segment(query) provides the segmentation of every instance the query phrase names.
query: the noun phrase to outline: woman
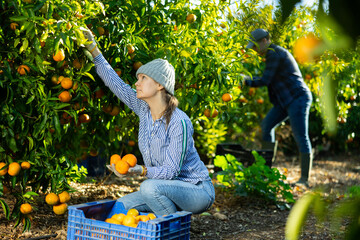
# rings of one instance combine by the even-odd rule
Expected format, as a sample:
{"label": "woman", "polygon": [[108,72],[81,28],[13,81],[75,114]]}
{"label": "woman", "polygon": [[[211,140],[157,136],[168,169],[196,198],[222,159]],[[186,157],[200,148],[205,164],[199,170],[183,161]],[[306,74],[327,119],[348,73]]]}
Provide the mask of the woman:
{"label": "woman", "polygon": [[[174,95],[175,73],[173,66],[167,61],[162,59],[156,59],[140,67],[136,73],[136,92],[128,85],[122,81],[104,58],[97,46],[90,31],[84,31],[84,35],[92,42],[85,47],[92,53],[97,74],[118,98],[137,114],[140,118],[138,143],[144,162],[144,166],[137,165],[129,170],[132,174],[138,174],[148,177],[140,184],[140,190],[122,197],[118,201],[123,203],[126,209],[134,208],[143,212],[153,212],[158,215],[164,215],[171,214],[179,210],[183,210],[195,213],[200,213],[206,210],[213,204],[215,197],[214,187],[206,167],[200,158],[194,145],[192,124],[189,118],[184,112],[177,108],[178,102]],[[121,176],[113,166],[109,166],[117,175]]]}

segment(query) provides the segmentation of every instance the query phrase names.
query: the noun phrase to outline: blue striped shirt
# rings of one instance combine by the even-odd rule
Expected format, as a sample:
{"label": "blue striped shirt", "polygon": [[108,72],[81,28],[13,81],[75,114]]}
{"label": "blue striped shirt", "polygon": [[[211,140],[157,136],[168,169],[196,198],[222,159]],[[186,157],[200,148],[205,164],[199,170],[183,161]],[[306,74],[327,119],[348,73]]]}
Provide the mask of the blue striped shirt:
{"label": "blue striped shirt", "polygon": [[120,78],[105,59],[101,53],[93,59],[97,73],[111,91],[133,111],[137,114],[140,120],[139,127],[138,142],[139,148],[143,157],[144,163],[147,168],[147,178],[158,179],[179,180],[189,182],[196,184],[200,181],[211,180],[207,168],[201,160],[195,147],[192,135],[194,131],[192,124],[188,116],[184,112],[177,108],[174,111],[168,126],[166,126],[166,121],[164,117],[153,121],[149,107],[146,102],[136,97],[136,92]]}
{"label": "blue striped shirt", "polygon": [[289,51],[281,47],[274,44],[271,44],[266,54],[266,67],[262,77],[253,77],[253,80],[246,80],[246,85],[252,87],[256,87],[267,86],[270,101],[275,105],[279,105],[285,108],[295,99],[300,96],[307,95],[311,96],[311,92],[303,80],[301,72],[294,58]]}

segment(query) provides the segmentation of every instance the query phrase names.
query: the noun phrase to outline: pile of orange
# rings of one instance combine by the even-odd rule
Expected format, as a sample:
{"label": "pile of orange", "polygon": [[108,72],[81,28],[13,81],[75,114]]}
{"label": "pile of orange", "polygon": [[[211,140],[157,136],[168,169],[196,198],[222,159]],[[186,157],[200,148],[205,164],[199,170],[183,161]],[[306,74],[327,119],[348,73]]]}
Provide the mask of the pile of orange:
{"label": "pile of orange", "polygon": [[53,206],[53,210],[55,214],[60,215],[64,215],[67,210],[67,202],[71,200],[70,194],[66,191],[64,191],[59,194],[51,193],[47,194],[45,198],[45,201],[48,205]]}
{"label": "pile of orange", "polygon": [[136,228],[139,222],[146,222],[148,221],[156,218],[156,215],[152,213],[150,213],[146,215],[140,215],[137,209],[129,209],[126,215],[124,213],[114,214],[111,218],[107,218],[105,221],[105,222],[123,225]]}
{"label": "pile of orange", "polygon": [[121,174],[126,174],[128,171],[130,167],[134,167],[137,163],[137,159],[135,155],[131,154],[129,154],[125,155],[122,159],[119,154],[113,154],[110,159],[110,163],[111,165],[114,164],[117,171]]}

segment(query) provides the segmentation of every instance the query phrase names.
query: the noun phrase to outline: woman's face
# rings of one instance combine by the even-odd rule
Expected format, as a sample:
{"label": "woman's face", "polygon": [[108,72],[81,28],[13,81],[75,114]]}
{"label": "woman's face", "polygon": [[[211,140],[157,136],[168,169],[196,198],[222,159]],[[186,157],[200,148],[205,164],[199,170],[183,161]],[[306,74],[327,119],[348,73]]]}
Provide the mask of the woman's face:
{"label": "woman's face", "polygon": [[150,77],[144,74],[139,74],[137,75],[138,81],[135,83],[137,95],[137,98],[144,100],[149,99],[153,97],[157,94],[159,93],[159,91],[165,88]]}

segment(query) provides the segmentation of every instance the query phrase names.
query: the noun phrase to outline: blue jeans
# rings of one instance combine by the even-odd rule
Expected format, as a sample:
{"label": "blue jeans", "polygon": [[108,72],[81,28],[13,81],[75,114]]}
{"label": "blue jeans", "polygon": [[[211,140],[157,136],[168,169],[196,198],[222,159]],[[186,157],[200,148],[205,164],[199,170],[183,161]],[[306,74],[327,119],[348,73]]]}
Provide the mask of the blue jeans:
{"label": "blue jeans", "polygon": [[280,125],[285,120],[289,119],[295,140],[299,149],[300,153],[311,153],[311,148],[312,148],[308,132],[308,127],[310,107],[312,102],[312,98],[311,94],[307,95],[304,95],[297,98],[288,105],[285,109],[278,105],[275,106],[271,109],[262,122],[261,126],[262,130],[262,137],[263,141],[275,142],[275,131],[276,127]]}
{"label": "blue jeans", "polygon": [[215,194],[214,187],[211,181],[203,181],[195,185],[187,182],[176,180],[148,179],[141,183],[139,191],[126,195],[116,201],[123,202],[125,209],[134,208],[141,212],[152,212],[158,215],[166,215],[174,213],[177,211],[182,210],[188,211],[194,213],[200,213],[206,211],[213,203],[215,199]]}

